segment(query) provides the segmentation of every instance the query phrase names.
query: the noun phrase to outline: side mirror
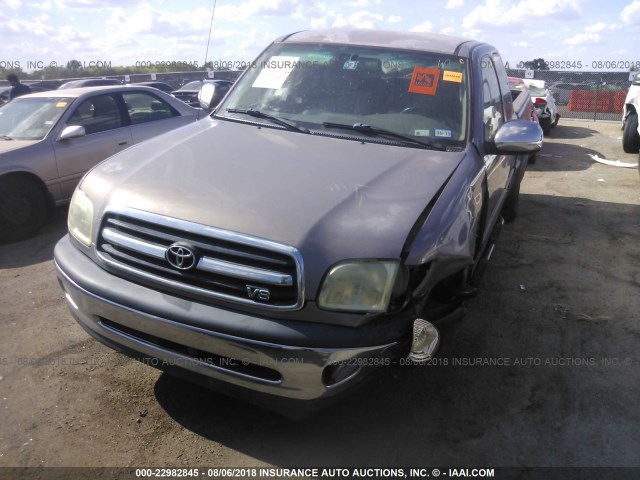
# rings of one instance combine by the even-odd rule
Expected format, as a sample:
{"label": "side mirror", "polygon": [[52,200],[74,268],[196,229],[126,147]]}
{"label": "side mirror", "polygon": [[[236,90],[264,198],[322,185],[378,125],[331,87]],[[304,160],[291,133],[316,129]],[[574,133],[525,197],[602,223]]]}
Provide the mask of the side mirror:
{"label": "side mirror", "polygon": [[200,107],[206,110],[212,109],[218,104],[215,100],[217,89],[215,83],[203,83],[202,87],[198,93],[198,99]]}
{"label": "side mirror", "polygon": [[637,86],[640,85],[640,73],[638,74],[636,74],[633,81],[633,85]]}
{"label": "side mirror", "polygon": [[507,122],[500,127],[495,135],[493,144],[486,149],[488,153],[505,154],[513,154],[532,153],[536,152],[542,147],[543,141],[543,133],[541,128],[538,123],[527,120],[518,119]]}
{"label": "side mirror", "polygon": [[72,125],[64,128],[59,138],[60,141],[75,138],[82,137],[86,135],[85,127],[76,125]]}

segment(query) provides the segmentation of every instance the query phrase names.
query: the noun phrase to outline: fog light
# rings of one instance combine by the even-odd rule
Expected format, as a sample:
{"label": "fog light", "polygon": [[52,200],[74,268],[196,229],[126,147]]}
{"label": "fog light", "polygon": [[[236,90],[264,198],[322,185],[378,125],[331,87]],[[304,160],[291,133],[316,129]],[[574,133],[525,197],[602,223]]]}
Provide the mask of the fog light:
{"label": "fog light", "polygon": [[439,345],[439,333],[435,326],[426,320],[420,319],[415,319],[413,326],[413,337],[411,351],[408,356],[408,359],[413,362],[425,362],[432,358]]}

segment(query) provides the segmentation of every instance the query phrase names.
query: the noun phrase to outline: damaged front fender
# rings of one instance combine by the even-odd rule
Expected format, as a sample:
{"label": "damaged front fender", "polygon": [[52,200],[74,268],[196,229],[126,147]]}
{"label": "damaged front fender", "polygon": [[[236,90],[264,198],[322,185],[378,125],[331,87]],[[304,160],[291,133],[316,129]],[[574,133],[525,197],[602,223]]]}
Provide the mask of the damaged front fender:
{"label": "damaged front fender", "polygon": [[410,243],[406,247],[405,264],[409,266],[431,264],[426,276],[414,293],[414,297],[424,295],[437,283],[473,265],[481,249],[481,232],[484,221],[483,205],[486,192],[484,163],[474,154],[467,154],[441,191],[437,199],[428,207],[429,211],[414,226]]}

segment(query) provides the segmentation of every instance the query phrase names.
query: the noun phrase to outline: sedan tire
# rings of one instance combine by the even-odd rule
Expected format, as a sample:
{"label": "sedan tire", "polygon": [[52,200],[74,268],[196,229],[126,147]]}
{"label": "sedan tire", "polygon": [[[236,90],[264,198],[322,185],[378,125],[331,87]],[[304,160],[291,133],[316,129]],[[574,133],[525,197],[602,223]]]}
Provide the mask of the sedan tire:
{"label": "sedan tire", "polygon": [[42,226],[47,218],[48,204],[45,193],[34,182],[24,178],[7,178],[0,181],[0,243],[7,243],[16,242],[33,236]]}

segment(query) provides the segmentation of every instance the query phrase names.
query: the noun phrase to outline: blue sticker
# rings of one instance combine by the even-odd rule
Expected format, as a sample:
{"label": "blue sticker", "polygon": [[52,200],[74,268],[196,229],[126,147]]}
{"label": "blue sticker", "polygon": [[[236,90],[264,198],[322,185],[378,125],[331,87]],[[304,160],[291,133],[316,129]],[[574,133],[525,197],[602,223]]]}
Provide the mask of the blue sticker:
{"label": "blue sticker", "polygon": [[344,62],[343,69],[346,70],[356,70],[358,63],[358,61],[349,60]]}
{"label": "blue sticker", "polygon": [[435,129],[435,135],[436,137],[440,137],[451,138],[452,136],[452,131],[447,129]]}

